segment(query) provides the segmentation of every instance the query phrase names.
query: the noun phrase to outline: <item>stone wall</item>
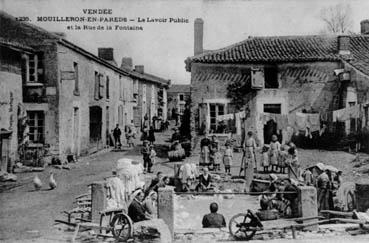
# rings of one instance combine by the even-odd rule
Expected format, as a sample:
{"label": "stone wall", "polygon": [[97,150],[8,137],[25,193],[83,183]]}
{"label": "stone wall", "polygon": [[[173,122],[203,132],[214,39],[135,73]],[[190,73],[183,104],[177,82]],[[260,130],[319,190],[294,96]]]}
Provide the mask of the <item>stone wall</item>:
{"label": "stone wall", "polygon": [[[0,65],[0,129],[4,129],[12,132],[10,138],[8,152],[9,150],[9,157],[10,161],[6,161],[12,163],[18,158],[17,154],[18,146],[18,106],[22,104],[22,87],[21,62],[21,54],[6,48],[1,48],[2,53],[0,55],[1,60]],[[1,169],[6,170],[12,166],[8,164],[3,161],[0,163]],[[4,52],[6,52],[10,55],[4,55]]]}
{"label": "stone wall", "polygon": [[[250,90],[250,93],[245,95],[250,96],[248,106],[250,110],[250,117],[245,121],[245,130],[252,130],[256,129],[259,139],[263,142],[263,132],[261,126],[258,122],[258,113],[263,112],[263,105],[271,103],[280,103],[283,114],[300,111],[304,109],[320,111],[324,111],[337,109],[337,104],[339,83],[334,75],[334,70],[340,68],[340,63],[336,62],[313,62],[309,63],[293,63],[277,64],[279,88],[274,89]],[[227,99],[227,88],[230,82],[229,76],[225,75],[221,76],[222,73],[241,74],[254,67],[262,68],[262,65],[253,65],[207,64],[193,63],[191,69],[191,84],[192,88],[191,93],[191,125],[193,138],[199,129],[198,118],[198,105],[206,100],[213,99]],[[208,76],[201,76],[200,73],[204,73]]]}
{"label": "stone wall", "polygon": [[[120,88],[121,88],[119,76],[122,76],[121,79],[125,84],[123,87],[127,89],[131,87],[129,84],[130,79],[105,66],[90,60],[84,56],[66,47],[59,45],[58,48],[58,70],[61,72],[74,72],[74,63],[78,63],[79,93],[75,93],[75,79],[60,81],[59,90],[60,99],[58,108],[60,125],[59,137],[61,142],[59,146],[62,153],[67,153],[68,151],[77,152],[80,154],[84,154],[95,147],[98,149],[107,144],[107,133],[114,129],[115,124],[123,124],[123,128],[125,124],[118,121],[119,106],[123,106],[123,113],[132,114],[127,110],[128,106],[120,97]],[[102,126],[100,146],[90,139],[90,116],[89,107],[96,106],[101,107],[102,111]],[[95,100],[95,71],[101,75],[102,85],[102,98]],[[109,79],[109,97],[106,96],[107,82],[107,76]],[[78,108],[78,121],[74,119],[74,114]],[[79,124],[79,128],[75,128],[75,123]],[[77,138],[77,143],[72,142]],[[78,134],[74,135],[75,130]]]}

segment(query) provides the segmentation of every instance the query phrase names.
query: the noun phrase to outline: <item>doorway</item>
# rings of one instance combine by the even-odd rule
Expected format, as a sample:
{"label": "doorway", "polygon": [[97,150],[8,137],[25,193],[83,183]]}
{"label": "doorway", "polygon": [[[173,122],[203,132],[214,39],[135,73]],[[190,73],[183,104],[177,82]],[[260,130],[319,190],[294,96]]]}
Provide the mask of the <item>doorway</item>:
{"label": "doorway", "polygon": [[93,106],[89,108],[90,122],[90,141],[92,142],[96,142],[100,140],[101,140],[102,122],[102,108],[98,106]]}
{"label": "doorway", "polygon": [[[281,132],[277,130],[277,123],[275,120],[271,119],[264,125],[263,133],[264,131],[264,144],[268,144],[272,141],[272,137],[273,135],[277,135],[278,139],[278,141],[282,142]],[[263,113],[279,114],[280,116],[281,112],[281,104],[264,104],[263,110],[265,112]]]}
{"label": "doorway", "polygon": [[272,135],[276,134],[277,132],[277,123],[273,120],[269,120],[264,126],[264,144],[269,144],[272,140]]}

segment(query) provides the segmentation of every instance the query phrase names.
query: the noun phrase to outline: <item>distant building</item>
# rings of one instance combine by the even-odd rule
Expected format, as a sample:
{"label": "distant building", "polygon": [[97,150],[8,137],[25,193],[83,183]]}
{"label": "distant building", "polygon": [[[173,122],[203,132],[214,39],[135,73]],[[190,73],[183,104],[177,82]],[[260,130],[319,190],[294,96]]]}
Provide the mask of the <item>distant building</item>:
{"label": "distant building", "polygon": [[[47,146],[52,155],[59,155],[62,159],[68,154],[83,155],[101,149],[109,144],[109,133],[118,123],[122,128],[134,121],[140,127],[142,118],[146,113],[151,117],[161,112],[166,115],[166,91],[171,81],[144,73],[139,70],[118,67],[114,58],[114,50],[110,48],[99,48],[97,56],[68,41],[62,33],[52,33],[31,24],[17,21],[11,16],[1,11],[0,16],[1,27],[0,38],[9,43],[16,43],[28,47],[22,53],[20,68],[22,88],[17,86],[17,95],[23,92],[22,101],[27,117],[29,132],[29,145],[37,147]],[[1,63],[6,57],[1,56]],[[142,104],[147,104],[144,109]],[[157,96],[161,92],[162,96]],[[20,78],[19,74],[16,78]]]}
{"label": "distant building", "polygon": [[178,114],[182,115],[185,108],[186,101],[187,102],[190,98],[190,85],[185,85],[173,84],[168,90],[168,99],[167,97],[168,103],[168,115],[169,119],[172,119],[172,114],[174,108],[176,110]]}
{"label": "distant building", "polygon": [[[369,91],[369,20],[361,22],[362,35],[316,36],[287,36],[265,37],[250,37],[243,41],[218,50],[210,51],[204,51],[202,46],[203,28],[203,21],[198,18],[195,22],[195,56],[186,59],[186,68],[191,74],[192,128],[194,132],[198,132],[201,127],[217,132],[224,115],[240,112],[232,102],[232,97],[227,96],[229,85],[236,83],[245,84],[246,89],[243,96],[247,104],[243,108],[245,117],[240,120],[243,129],[253,131],[262,143],[269,143],[272,134],[283,132],[283,141],[287,141],[291,135],[285,128],[289,126],[295,128],[295,132],[306,133],[295,127],[296,123],[291,120],[286,121],[282,119],[296,116],[298,112],[320,114],[322,119],[330,125],[329,130],[346,135],[357,132],[363,127],[369,125],[368,109]],[[363,106],[362,119],[357,116],[334,122],[323,118],[325,114],[332,116],[333,111],[350,107],[356,108],[359,103]],[[308,125],[304,125],[304,129],[309,129]]]}

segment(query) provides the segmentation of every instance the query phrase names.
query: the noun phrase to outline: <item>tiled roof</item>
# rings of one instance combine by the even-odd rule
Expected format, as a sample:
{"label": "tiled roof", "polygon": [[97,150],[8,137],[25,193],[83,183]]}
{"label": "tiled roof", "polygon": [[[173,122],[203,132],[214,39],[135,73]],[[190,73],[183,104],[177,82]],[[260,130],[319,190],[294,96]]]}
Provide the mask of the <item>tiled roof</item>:
{"label": "tiled roof", "polygon": [[199,71],[201,72],[197,72],[194,78],[196,80],[202,82],[200,81],[213,80],[217,80],[235,82],[241,82],[250,83],[251,79],[251,75],[248,71],[248,73],[244,73],[224,72],[215,72],[203,71]]}
{"label": "tiled roof", "polygon": [[[287,36],[265,37],[251,37],[243,41],[230,46],[191,57],[186,60],[186,68],[190,72],[192,63],[226,63],[230,64],[255,63],[297,62],[320,61],[338,61],[343,59],[338,53],[338,37],[333,35],[329,36],[316,36]],[[369,35],[352,35],[350,38],[351,64],[367,74],[369,74]]]}
{"label": "tiled roof", "polygon": [[13,40],[7,40],[1,37],[0,38],[0,45],[6,46],[10,48],[17,49],[34,52],[35,50],[32,48],[28,46]]}
{"label": "tiled roof", "polygon": [[161,84],[165,86],[169,86],[171,81],[169,79],[165,79],[148,73],[142,73],[144,74],[135,71],[131,71],[131,75],[135,77],[140,79],[145,80],[152,82]]}
{"label": "tiled roof", "polygon": [[189,93],[190,91],[190,85],[183,85],[173,84],[168,90],[167,92],[170,93]]}
{"label": "tiled roof", "polygon": [[355,36],[350,37],[350,47],[351,55],[348,56],[343,58],[346,62],[350,64],[360,71],[367,75],[369,75],[369,36],[367,35],[359,35]]}

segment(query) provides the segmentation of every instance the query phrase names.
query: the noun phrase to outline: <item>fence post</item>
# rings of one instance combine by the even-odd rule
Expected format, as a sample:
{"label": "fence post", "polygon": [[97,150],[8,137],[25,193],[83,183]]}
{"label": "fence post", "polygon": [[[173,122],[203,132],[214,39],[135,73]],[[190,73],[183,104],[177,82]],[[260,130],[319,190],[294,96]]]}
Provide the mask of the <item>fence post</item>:
{"label": "fence post", "polygon": [[[300,186],[302,187],[298,187],[298,212],[300,217],[305,218],[310,217],[314,217],[318,216],[317,197],[317,192],[315,187],[309,186]],[[318,224],[306,227],[305,228],[305,229],[310,230],[318,230]],[[317,217],[314,219],[304,220],[303,223],[313,223],[318,221]]]}
{"label": "fence post", "polygon": [[106,207],[106,197],[105,182],[103,181],[98,181],[100,182],[95,182],[91,184],[91,214],[92,222],[95,223],[99,223],[100,221],[100,216],[99,212],[104,210]]}
{"label": "fence post", "polygon": [[173,188],[159,188],[158,191],[158,218],[162,218],[169,228],[171,235],[172,239],[174,239],[174,192]]}

